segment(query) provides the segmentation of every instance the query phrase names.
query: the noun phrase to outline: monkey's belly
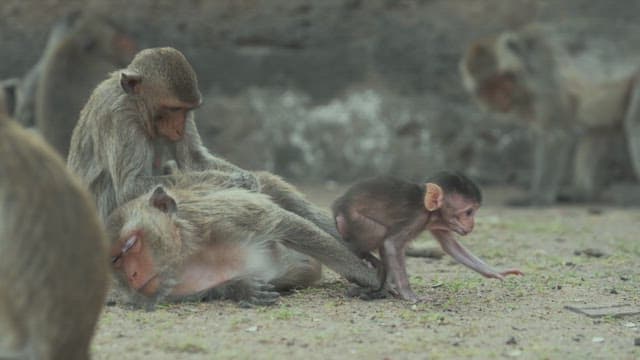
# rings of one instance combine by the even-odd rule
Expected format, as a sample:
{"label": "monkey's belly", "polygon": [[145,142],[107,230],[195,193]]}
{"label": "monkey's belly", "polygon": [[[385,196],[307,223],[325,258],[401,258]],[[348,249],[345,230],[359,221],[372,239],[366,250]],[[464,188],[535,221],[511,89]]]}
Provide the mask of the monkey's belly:
{"label": "monkey's belly", "polygon": [[604,84],[587,84],[574,82],[571,86],[570,90],[579,100],[576,111],[576,117],[581,125],[591,128],[595,127],[610,126],[614,125],[621,121],[624,110],[627,93],[629,89],[629,83],[624,81]]}
{"label": "monkey's belly", "polygon": [[228,281],[247,273],[247,256],[245,248],[228,244],[217,244],[204,247],[201,251],[186,260],[181,273],[179,282],[172,290],[171,295],[184,296],[194,294],[223,284]]}

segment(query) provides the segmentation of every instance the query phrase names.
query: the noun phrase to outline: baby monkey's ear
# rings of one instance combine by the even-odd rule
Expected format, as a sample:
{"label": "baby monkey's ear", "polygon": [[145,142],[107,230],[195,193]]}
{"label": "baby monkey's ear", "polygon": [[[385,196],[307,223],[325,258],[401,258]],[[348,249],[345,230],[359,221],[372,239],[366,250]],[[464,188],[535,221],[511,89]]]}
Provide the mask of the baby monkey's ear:
{"label": "baby monkey's ear", "polygon": [[426,188],[424,200],[424,204],[425,208],[429,211],[434,211],[439,209],[443,206],[444,193],[441,187],[434,183],[426,183]]}
{"label": "baby monkey's ear", "polygon": [[162,185],[158,185],[153,192],[149,199],[149,204],[154,207],[168,214],[174,214],[177,210],[177,205],[175,200],[167,193]]}

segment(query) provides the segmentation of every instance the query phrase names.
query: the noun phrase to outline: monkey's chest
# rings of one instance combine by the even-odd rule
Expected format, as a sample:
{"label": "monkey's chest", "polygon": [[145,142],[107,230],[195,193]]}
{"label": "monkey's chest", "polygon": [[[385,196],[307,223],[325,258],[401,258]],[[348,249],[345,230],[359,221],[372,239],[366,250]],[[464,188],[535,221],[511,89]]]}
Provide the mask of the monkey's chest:
{"label": "monkey's chest", "polygon": [[219,246],[208,246],[203,249],[186,260],[181,271],[178,284],[174,288],[171,294],[181,296],[189,295],[213,288],[225,283],[241,274],[246,267],[246,254],[238,247],[218,245]]}
{"label": "monkey's chest", "polygon": [[165,141],[158,141],[154,146],[152,168],[152,175],[155,176],[166,175],[166,166],[170,161],[174,161],[178,167],[182,164],[178,161],[176,147],[175,145]]}
{"label": "monkey's chest", "polygon": [[575,105],[575,114],[577,122],[581,125],[590,128],[612,126],[617,124],[621,121],[624,111],[627,94],[629,90],[629,83],[625,81],[621,81],[608,83],[599,83],[595,84],[568,80],[569,84],[569,91],[577,101]]}

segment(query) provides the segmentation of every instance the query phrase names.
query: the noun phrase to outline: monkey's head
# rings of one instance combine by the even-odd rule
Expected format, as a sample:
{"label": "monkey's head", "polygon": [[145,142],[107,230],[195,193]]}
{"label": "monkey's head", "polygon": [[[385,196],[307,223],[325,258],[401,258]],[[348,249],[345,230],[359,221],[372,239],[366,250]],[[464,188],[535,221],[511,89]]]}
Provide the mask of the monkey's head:
{"label": "monkey's head", "polygon": [[113,267],[118,279],[121,283],[137,293],[150,297],[157,295],[158,291],[164,287],[172,286],[168,282],[174,281],[173,270],[179,267],[178,260],[182,251],[182,243],[179,229],[176,225],[175,214],[177,210],[177,205],[175,201],[165,190],[162,186],[157,186],[149,195],[145,195],[126,204],[114,211],[107,221],[107,231],[112,244],[110,252]]}
{"label": "monkey's head", "polygon": [[481,205],[482,199],[481,191],[474,182],[462,174],[455,172],[441,172],[428,180],[425,186],[425,190],[424,205],[427,211],[432,212],[434,214],[426,227],[430,230],[440,230],[453,231],[463,236],[473,231],[475,215]]}
{"label": "monkey's head", "polygon": [[180,141],[184,135],[186,122],[193,110],[201,104],[201,97],[195,72],[190,64],[181,52],[172,48],[167,47],[147,49],[139,52],[128,67],[120,72],[120,85],[127,94],[140,101],[142,106],[149,111],[148,123],[144,124],[153,136],[161,136],[171,141]]}
{"label": "monkey's head", "polygon": [[80,55],[93,61],[107,61],[116,67],[124,67],[131,61],[137,51],[137,47],[135,41],[117,26],[110,19],[95,12],[76,11],[69,14],[54,26],[53,35],[65,40],[62,41],[72,42],[75,49],[80,52]]}
{"label": "monkey's head", "polygon": [[487,110],[504,113],[513,112],[524,114],[529,114],[531,110],[531,94],[526,83],[526,48],[528,44],[523,38],[514,33],[508,32],[497,36],[479,40],[470,46],[460,63],[460,69],[464,86],[474,97],[478,101],[479,105]]}

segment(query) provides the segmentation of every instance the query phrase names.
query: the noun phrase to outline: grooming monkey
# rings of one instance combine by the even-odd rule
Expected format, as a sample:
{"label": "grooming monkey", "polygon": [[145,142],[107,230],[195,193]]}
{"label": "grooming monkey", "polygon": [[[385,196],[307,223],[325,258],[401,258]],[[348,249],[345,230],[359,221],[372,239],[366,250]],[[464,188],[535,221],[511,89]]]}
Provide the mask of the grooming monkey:
{"label": "grooming monkey", "polygon": [[70,174],[61,158],[40,137],[23,129],[0,113],[0,359],[88,359],[91,341],[106,294],[108,278],[107,243],[95,206],[81,183]]}
{"label": "grooming monkey", "polygon": [[280,207],[266,195],[236,187],[226,189],[215,172],[192,172],[176,178],[175,185],[166,187],[162,185],[116,209],[108,218],[107,227],[112,246],[111,255],[117,277],[125,289],[139,301],[152,305],[166,297],[170,299],[198,299],[221,296],[257,304],[272,304],[278,291],[308,286],[320,278],[320,265],[313,257],[344,276],[358,272],[365,265],[331,236],[310,221]]}
{"label": "grooming monkey", "polygon": [[[627,149],[620,151],[629,153],[636,177],[640,178],[640,120],[638,78],[640,51],[631,47],[638,42],[628,38],[639,32],[635,28],[625,24],[597,21],[572,21],[551,25],[532,25],[516,31],[507,31],[495,36],[479,40],[470,46],[461,62],[461,70],[465,86],[482,107],[494,112],[515,114],[534,132],[535,142],[532,177],[528,198],[513,204],[550,205],[561,197],[571,201],[596,201],[602,187],[611,177],[605,166],[621,156],[616,151],[626,145]],[[560,191],[563,180],[572,174],[571,185],[565,193]]]}
{"label": "grooming monkey", "polygon": [[[473,231],[475,214],[480,207],[482,199],[480,190],[473,182],[462,174],[444,172],[436,175],[424,184],[416,184],[389,177],[372,178],[355,184],[333,203],[332,207],[337,229],[350,248],[357,254],[382,270],[382,284],[386,282],[387,274],[391,275],[391,287],[403,299],[413,301],[419,300],[418,296],[411,290],[406,270],[405,257],[405,247],[424,230],[429,230],[439,243],[443,250],[459,262],[487,277],[501,279],[508,275],[523,275],[520,270],[514,269],[503,271],[496,271],[467,250],[457,241],[455,234],[466,235]],[[379,250],[380,261],[370,253],[374,250]]]}
{"label": "grooming monkey", "polygon": [[[127,68],[114,72],[96,88],[82,111],[72,137],[68,166],[84,180],[96,200],[101,217],[105,219],[116,207],[151,190],[157,184],[171,185],[172,175],[166,175],[166,163],[172,163],[175,168],[184,174],[213,169],[220,178],[215,182],[260,192],[270,196],[275,204],[314,223],[327,233],[339,240],[338,235],[330,216],[310,203],[290,185],[275,175],[265,172],[249,172],[213,155],[203,146],[193,118],[192,110],[201,104],[201,97],[195,72],[183,54],[172,48],[156,48],[140,51]],[[346,248],[338,248],[335,254],[313,254],[318,258],[328,256],[358,262],[353,266],[344,266],[342,275],[362,286],[375,289],[379,284],[374,270],[366,267]]]}

